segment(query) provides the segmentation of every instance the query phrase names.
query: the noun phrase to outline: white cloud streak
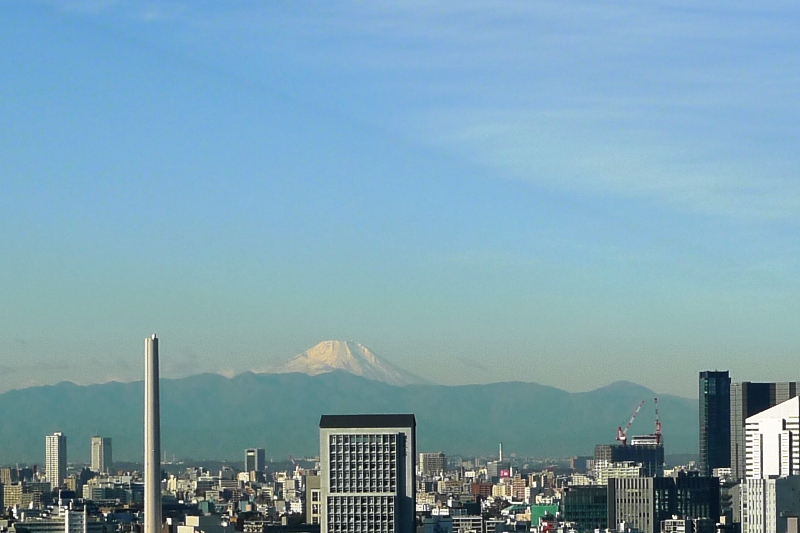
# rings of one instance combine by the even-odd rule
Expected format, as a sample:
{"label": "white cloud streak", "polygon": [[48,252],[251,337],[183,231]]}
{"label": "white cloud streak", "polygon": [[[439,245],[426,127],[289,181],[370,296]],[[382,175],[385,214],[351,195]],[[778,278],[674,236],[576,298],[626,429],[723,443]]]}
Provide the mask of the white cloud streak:
{"label": "white cloud streak", "polygon": [[800,10],[791,2],[745,3],[666,1],[639,4],[628,2],[402,2],[390,4],[350,3],[312,7],[286,2],[244,2],[231,6],[164,3],[157,6],[107,0],[72,0],[59,4],[65,9],[94,15],[137,16],[142,22],[174,18],[183,44],[201,51],[213,47],[245,62],[250,77],[269,70],[271,58],[280,57],[332,84],[353,83],[352,96],[376,95],[376,102],[343,104],[377,122],[378,126],[482,167],[501,179],[525,180],[541,186],[592,194],[643,198],[700,214],[761,220],[800,218],[800,187],[796,175],[800,160],[790,140],[797,134],[800,75],[794,67],[800,59],[800,41],[795,30]]}

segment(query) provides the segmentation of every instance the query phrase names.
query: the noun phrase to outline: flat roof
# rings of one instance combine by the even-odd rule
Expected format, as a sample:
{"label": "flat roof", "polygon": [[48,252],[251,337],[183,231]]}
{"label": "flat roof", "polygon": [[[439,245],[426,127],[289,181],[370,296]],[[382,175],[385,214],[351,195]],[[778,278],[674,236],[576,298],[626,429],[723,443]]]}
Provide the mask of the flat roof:
{"label": "flat roof", "polygon": [[415,416],[412,414],[353,414],[351,415],[322,415],[319,424],[319,428],[379,428],[383,427],[400,428],[416,427]]}

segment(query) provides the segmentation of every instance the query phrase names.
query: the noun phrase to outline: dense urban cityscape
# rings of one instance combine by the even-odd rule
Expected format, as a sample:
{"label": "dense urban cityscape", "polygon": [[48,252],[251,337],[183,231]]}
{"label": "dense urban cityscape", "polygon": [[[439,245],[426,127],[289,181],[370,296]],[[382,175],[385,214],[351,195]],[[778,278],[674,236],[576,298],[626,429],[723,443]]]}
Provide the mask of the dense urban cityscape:
{"label": "dense urban cityscape", "polygon": [[44,469],[34,465],[3,466],[0,470],[0,496],[5,515],[0,522],[0,530],[6,533],[180,533],[359,532],[492,533],[507,531],[582,533],[609,531],[629,533],[793,533],[800,523],[800,407],[796,382],[771,383],[733,382],[727,371],[706,371],[699,374],[699,437],[697,461],[667,466],[657,398],[653,398],[655,421],[652,434],[629,435],[629,430],[646,401],[637,404],[626,426],[617,428],[615,444],[596,443],[593,456],[575,456],[537,465],[534,459],[505,455],[500,442],[495,457],[449,457],[445,451],[417,451],[417,424],[414,414],[321,414],[319,423],[320,455],[282,463],[267,462],[265,448],[243,449],[243,462],[223,465],[215,472],[198,465],[182,465],[161,456],[158,340],[155,335],[145,340],[145,452],[143,468],[118,469],[113,462],[113,437],[98,435],[90,439],[91,461],[87,466],[68,462],[68,436],[58,432],[45,436]]}

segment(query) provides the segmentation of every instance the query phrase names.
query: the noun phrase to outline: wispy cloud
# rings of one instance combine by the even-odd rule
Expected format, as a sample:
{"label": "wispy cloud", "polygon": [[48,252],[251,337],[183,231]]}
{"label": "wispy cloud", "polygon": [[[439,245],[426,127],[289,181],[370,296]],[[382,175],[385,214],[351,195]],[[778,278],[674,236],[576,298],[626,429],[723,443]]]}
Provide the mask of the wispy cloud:
{"label": "wispy cloud", "polygon": [[61,12],[93,17],[102,16],[118,17],[147,23],[174,20],[186,13],[186,6],[181,2],[162,2],[158,3],[146,2],[137,2],[126,0],[44,0],[44,3],[52,5]]}
{"label": "wispy cloud", "polygon": [[181,44],[199,50],[221,49],[244,62],[247,77],[258,71],[270,72],[270,58],[280,57],[326,83],[352,83],[352,87],[336,87],[344,94],[375,95],[375,101],[336,103],[364,116],[380,127],[472,163],[499,179],[525,180],[546,187],[588,194],[639,198],[706,215],[758,219],[797,219],[800,215],[800,186],[795,176],[800,160],[790,139],[796,134],[800,47],[795,26],[800,14],[794,3],[656,1],[643,4],[613,1],[597,3],[572,1],[514,2],[402,2],[387,4],[346,3],[313,7],[284,2],[196,5],[173,2],[143,5],[119,0],[69,0],[59,4],[71,11],[139,18],[143,22],[173,18],[181,24]]}
{"label": "wispy cloud", "polygon": [[594,110],[562,113],[524,114],[475,112],[445,116],[432,116],[426,129],[428,142],[485,167],[495,175],[532,182],[546,187],[591,194],[638,197],[662,201],[683,209],[705,214],[765,219],[800,217],[800,182],[793,178],[794,162],[789,154],[778,154],[776,158],[763,160],[731,153],[731,147],[720,141],[697,139],[689,132],[684,140],[673,136],[656,136],[652,130],[625,130],[611,120],[603,120],[592,129],[582,130],[582,124],[595,122]]}

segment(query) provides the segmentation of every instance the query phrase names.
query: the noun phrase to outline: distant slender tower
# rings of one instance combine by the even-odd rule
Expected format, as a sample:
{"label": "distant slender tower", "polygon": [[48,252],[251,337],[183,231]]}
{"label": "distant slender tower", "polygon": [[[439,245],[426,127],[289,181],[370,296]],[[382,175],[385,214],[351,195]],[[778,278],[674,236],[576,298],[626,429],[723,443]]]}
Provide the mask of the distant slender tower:
{"label": "distant slender tower", "polygon": [[158,348],[158,339],[154,333],[150,338],[145,338],[144,423],[144,469],[145,489],[144,498],[145,502],[144,519],[145,524],[144,533],[160,533],[162,521],[161,517],[162,507],[161,492],[160,437],[159,365]]}

